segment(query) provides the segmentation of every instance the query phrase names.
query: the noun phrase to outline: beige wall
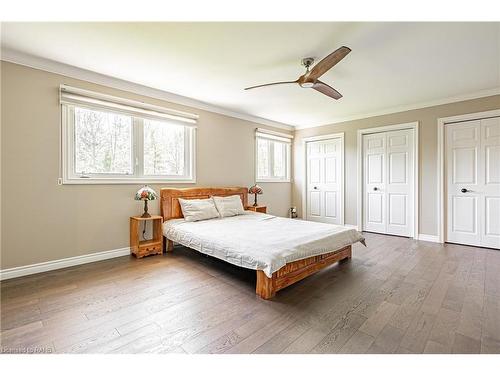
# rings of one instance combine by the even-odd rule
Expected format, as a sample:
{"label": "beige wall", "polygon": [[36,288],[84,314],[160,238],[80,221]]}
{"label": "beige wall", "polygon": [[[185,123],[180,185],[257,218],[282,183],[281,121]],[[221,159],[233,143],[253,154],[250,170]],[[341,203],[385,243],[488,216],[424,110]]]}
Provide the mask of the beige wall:
{"label": "beige wall", "polygon": [[[238,119],[123,92],[55,74],[10,63],[1,62],[1,123],[2,231],[1,269],[8,268],[120,248],[128,246],[128,217],[140,213],[143,205],[133,200],[133,195],[140,185],[58,185],[60,108],[58,102],[58,88],[62,83],[199,114],[197,136],[197,186],[250,186],[254,181],[254,128],[266,126]],[[291,200],[291,183],[263,183],[264,194],[258,198],[260,202],[268,205],[269,212],[278,215],[287,215]],[[151,212],[158,213],[158,203],[153,202]],[[153,189],[160,189],[166,185],[153,185]]]}
{"label": "beige wall", "polygon": [[357,224],[357,130],[359,129],[398,124],[419,121],[419,139],[420,143],[419,152],[420,157],[419,166],[420,179],[419,183],[420,195],[419,234],[437,235],[437,202],[436,198],[437,182],[437,119],[457,115],[491,110],[500,108],[500,95],[477,99],[431,107],[335,124],[296,131],[294,143],[294,178],[292,198],[301,215],[304,167],[304,161],[302,139],[306,137],[325,135],[331,133],[345,132],[345,223],[355,225]]}

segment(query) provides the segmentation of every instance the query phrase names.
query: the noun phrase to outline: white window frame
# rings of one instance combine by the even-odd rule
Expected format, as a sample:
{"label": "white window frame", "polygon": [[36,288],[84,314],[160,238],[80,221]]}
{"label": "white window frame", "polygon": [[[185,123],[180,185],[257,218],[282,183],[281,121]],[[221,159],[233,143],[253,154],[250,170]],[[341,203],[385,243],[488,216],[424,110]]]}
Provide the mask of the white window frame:
{"label": "white window frame", "polygon": [[[160,183],[196,183],[196,126],[184,126],[185,132],[184,158],[188,173],[182,176],[168,175],[144,175],[144,144],[143,140],[144,128],[144,120],[149,119],[149,116],[138,116],[119,110],[107,109],[97,106],[81,104],[61,103],[61,176],[59,180],[61,184],[121,184]],[[76,160],[75,147],[75,124],[74,107],[84,108],[126,115],[132,117],[132,136],[131,159],[133,174],[86,174],[84,175],[75,173]],[[150,117],[155,120],[164,121],[168,122],[168,119],[159,119]]]}
{"label": "white window frame", "polygon": [[[293,136],[286,134],[258,128],[256,129],[255,144],[255,178],[256,182],[283,182],[287,183],[291,182],[290,172],[291,170],[291,141]],[[268,169],[270,172],[271,176],[263,177],[259,177],[259,164],[258,141],[259,139],[263,139],[269,141],[269,152]],[[274,142],[285,144],[285,177],[274,177]]]}

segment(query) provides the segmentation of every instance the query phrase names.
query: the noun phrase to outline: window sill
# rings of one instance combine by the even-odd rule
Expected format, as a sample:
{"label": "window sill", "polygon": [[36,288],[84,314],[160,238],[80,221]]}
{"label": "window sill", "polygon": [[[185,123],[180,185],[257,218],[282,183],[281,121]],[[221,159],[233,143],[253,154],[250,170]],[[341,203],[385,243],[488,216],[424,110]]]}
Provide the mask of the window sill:
{"label": "window sill", "polygon": [[289,179],[285,180],[269,179],[257,179],[256,182],[259,183],[291,183],[291,180]]}
{"label": "window sill", "polygon": [[116,179],[78,178],[73,179],[62,179],[60,185],[92,185],[115,184],[192,184],[196,183],[196,179],[185,179],[181,180],[173,179],[175,180],[169,179]]}

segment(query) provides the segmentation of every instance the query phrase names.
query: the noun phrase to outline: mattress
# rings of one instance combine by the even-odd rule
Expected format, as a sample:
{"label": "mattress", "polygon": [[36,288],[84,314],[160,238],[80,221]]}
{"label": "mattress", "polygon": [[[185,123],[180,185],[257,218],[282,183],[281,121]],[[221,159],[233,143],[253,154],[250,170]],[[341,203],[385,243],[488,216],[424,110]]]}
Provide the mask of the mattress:
{"label": "mattress", "polygon": [[235,265],[249,269],[262,270],[269,277],[286,264],[298,260],[339,250],[358,241],[364,241],[363,236],[354,229],[342,226],[278,217],[266,214],[245,211],[243,215],[192,222],[187,222],[183,219],[172,219],[163,223],[163,234],[168,239],[203,253],[223,260]]}

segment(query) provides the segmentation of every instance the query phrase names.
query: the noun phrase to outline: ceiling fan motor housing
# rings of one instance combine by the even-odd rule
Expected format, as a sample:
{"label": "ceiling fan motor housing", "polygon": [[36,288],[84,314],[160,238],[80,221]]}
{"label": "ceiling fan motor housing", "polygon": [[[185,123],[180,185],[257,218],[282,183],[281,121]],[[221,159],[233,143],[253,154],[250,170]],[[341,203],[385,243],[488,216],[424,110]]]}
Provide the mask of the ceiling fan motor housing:
{"label": "ceiling fan motor housing", "polygon": [[301,64],[307,68],[305,69],[309,69],[309,68],[314,62],[314,58],[310,57],[306,57],[301,60]]}

